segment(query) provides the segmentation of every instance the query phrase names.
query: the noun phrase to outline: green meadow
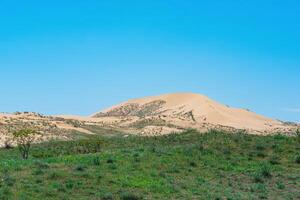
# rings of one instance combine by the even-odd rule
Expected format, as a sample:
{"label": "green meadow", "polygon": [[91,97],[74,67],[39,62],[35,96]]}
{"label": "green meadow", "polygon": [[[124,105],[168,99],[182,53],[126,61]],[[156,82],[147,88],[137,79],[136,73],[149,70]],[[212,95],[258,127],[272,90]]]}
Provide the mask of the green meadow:
{"label": "green meadow", "polygon": [[166,136],[151,137],[125,136],[121,134],[103,134],[104,130],[93,136],[76,135],[76,141],[55,141],[34,145],[31,150],[29,160],[21,160],[18,148],[0,149],[0,200],[6,200],[14,199],[19,200],[45,199],[108,200],[114,199],[129,200],[152,199],[248,199],[300,199],[300,139],[296,137],[289,137],[280,135],[268,136],[262,136],[248,135],[244,133],[230,133],[215,131],[201,134],[194,130],[189,130],[181,134],[173,134]]}

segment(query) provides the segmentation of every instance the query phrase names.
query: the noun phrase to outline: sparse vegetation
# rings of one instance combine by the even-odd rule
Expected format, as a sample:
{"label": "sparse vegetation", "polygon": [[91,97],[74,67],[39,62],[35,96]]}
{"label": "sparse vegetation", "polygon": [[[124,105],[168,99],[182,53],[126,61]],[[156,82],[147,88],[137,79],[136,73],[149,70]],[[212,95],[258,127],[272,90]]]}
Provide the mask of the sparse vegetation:
{"label": "sparse vegetation", "polygon": [[[119,135],[111,136],[96,135],[73,141],[64,141],[50,142],[32,145],[31,149],[32,155],[26,160],[19,159],[18,148],[0,149],[0,199],[104,199],[109,200],[114,199],[118,200],[163,199],[299,199],[300,193],[300,174],[298,144],[297,137],[278,136],[261,136],[247,135],[241,132],[232,134],[213,130],[205,134],[200,134],[194,130],[189,130],[181,134],[173,134],[165,136],[145,137],[130,136],[125,138]],[[263,157],[258,154],[263,153]]]}

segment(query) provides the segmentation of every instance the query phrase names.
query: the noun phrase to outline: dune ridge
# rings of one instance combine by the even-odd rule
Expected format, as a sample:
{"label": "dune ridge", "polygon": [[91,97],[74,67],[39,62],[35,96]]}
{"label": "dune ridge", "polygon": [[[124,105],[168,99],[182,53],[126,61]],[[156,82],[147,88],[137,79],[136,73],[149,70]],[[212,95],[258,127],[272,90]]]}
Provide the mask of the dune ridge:
{"label": "dune ridge", "polygon": [[201,126],[201,124],[208,124],[226,126],[239,129],[243,129],[261,131],[269,131],[272,129],[281,128],[285,127],[282,122],[265,117],[243,109],[229,107],[210,99],[203,95],[191,93],[176,93],[174,94],[167,94],[137,99],[133,99],[128,101],[104,110],[91,116],[92,118],[103,117],[157,117],[162,118],[167,121],[176,121],[176,125],[182,126],[187,127],[185,126],[197,127],[197,125]]}

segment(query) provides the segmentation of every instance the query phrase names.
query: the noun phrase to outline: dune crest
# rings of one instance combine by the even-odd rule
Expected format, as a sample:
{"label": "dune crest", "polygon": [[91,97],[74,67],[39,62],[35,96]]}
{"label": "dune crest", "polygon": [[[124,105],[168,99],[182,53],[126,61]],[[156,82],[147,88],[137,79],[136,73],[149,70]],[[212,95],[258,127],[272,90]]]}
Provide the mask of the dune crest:
{"label": "dune crest", "polygon": [[191,93],[175,93],[137,99],[133,99],[115,106],[93,115],[92,118],[119,117],[124,117],[153,118],[162,119],[165,121],[184,128],[190,127],[199,128],[208,125],[230,127],[238,129],[243,129],[262,132],[285,128],[282,122],[265,117],[243,109],[233,108],[219,103],[203,95]]}

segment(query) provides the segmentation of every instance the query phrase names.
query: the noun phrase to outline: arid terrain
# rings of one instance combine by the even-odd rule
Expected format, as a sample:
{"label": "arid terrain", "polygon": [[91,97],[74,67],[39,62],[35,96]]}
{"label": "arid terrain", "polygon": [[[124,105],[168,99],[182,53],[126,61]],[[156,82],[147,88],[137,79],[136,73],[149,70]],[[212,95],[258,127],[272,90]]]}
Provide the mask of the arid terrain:
{"label": "arid terrain", "polygon": [[30,127],[39,130],[41,134],[36,141],[44,141],[54,139],[67,140],[72,139],[75,133],[93,134],[90,128],[91,126],[119,131],[124,133],[142,135],[146,136],[161,135],[177,132],[181,132],[191,128],[196,129],[201,132],[205,132],[211,129],[226,130],[233,131],[242,130],[252,134],[272,134],[276,133],[289,134],[293,133],[299,127],[295,124],[289,124],[276,120],[264,117],[244,109],[233,108],[223,105],[212,100],[205,96],[191,93],[176,93],[138,99],[133,99],[86,117],[61,115],[59,116],[46,116],[36,113],[24,112],[26,113],[0,114],[0,146],[11,143],[12,132],[25,127]]}

